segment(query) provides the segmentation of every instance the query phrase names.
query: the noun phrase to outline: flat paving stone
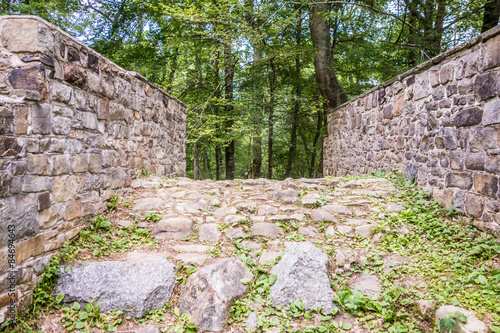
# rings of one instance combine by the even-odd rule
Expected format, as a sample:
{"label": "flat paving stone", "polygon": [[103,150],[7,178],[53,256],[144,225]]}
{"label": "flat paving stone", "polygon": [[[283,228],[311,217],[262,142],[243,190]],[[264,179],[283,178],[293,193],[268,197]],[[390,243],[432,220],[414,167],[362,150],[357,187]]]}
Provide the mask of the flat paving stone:
{"label": "flat paving stone", "polygon": [[241,201],[234,204],[234,208],[235,207],[241,212],[246,214],[250,214],[255,213],[257,208],[257,204],[254,202],[245,201]]}
{"label": "flat paving stone", "polygon": [[205,253],[207,252],[209,247],[205,245],[202,245],[190,244],[188,245],[174,245],[173,248],[175,251],[182,252],[188,252]]}
{"label": "flat paving stone", "polygon": [[243,248],[253,250],[259,250],[263,248],[263,247],[262,243],[253,241],[242,241],[241,244]]}
{"label": "flat paving stone", "polygon": [[237,209],[234,207],[222,207],[217,209],[213,212],[214,217],[215,216],[219,216],[220,217],[228,215],[233,215],[237,213]]}
{"label": "flat paving stone", "polygon": [[277,238],[282,231],[282,229],[271,223],[256,223],[252,225],[251,230],[253,235],[256,236],[261,236],[267,238]]}
{"label": "flat paving stone", "polygon": [[181,253],[174,256],[174,258],[181,261],[185,264],[191,264],[195,266],[199,266],[203,265],[207,258],[207,255],[203,254],[194,253],[188,252],[184,253]]}
{"label": "flat paving stone", "polygon": [[193,226],[193,222],[191,219],[183,217],[176,217],[174,218],[169,218],[162,220],[155,224],[152,230],[152,234],[158,239],[180,239],[184,238],[189,237],[192,231]]}
{"label": "flat paving stone", "polygon": [[301,234],[305,236],[313,237],[317,237],[321,236],[321,235],[318,230],[314,227],[299,227],[298,230],[299,234]]}
{"label": "flat paving stone", "polygon": [[310,216],[312,220],[316,222],[325,221],[330,221],[328,222],[336,221],[335,217],[330,213],[326,211],[322,210],[314,210],[311,214]]}
{"label": "flat paving stone", "polygon": [[225,216],[223,222],[226,224],[238,223],[246,220],[246,217],[241,215],[227,215],[229,216]]}
{"label": "flat paving stone", "polygon": [[143,199],[139,199],[135,201],[135,203],[132,208],[133,210],[144,211],[149,211],[158,210],[162,208],[166,203],[166,201],[160,198],[145,198]]}
{"label": "flat paving stone", "polygon": [[236,228],[230,228],[226,229],[226,237],[230,239],[234,239],[246,236],[246,235],[242,227],[238,227]]}
{"label": "flat paving stone", "polygon": [[202,240],[212,241],[215,242],[219,240],[222,234],[219,229],[217,224],[204,224],[200,225],[198,233],[199,233],[199,239]]}
{"label": "flat paving stone", "polygon": [[357,290],[361,292],[365,295],[370,298],[374,298],[375,295],[380,295],[382,290],[379,283],[379,279],[377,275],[363,274],[358,274],[349,279],[349,284],[351,288]]}
{"label": "flat paving stone", "polygon": [[352,211],[348,208],[346,206],[335,204],[329,204],[331,205],[326,205],[321,208],[333,214],[348,215],[352,215]]}
{"label": "flat paving stone", "polygon": [[373,234],[376,229],[376,226],[374,225],[363,225],[355,228],[355,234],[360,235],[365,237],[369,237]]}
{"label": "flat paving stone", "polygon": [[278,214],[278,208],[270,205],[260,205],[258,209],[258,215],[269,215]]}

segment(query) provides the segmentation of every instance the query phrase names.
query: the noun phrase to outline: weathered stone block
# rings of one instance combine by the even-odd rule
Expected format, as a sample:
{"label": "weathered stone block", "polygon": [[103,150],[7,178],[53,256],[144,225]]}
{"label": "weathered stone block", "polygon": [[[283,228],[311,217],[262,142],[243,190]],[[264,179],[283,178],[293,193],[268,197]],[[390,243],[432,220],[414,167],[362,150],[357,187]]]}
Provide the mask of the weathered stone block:
{"label": "weathered stone block", "polygon": [[472,187],[472,177],[471,173],[467,172],[453,172],[446,174],[445,181],[445,186],[448,187],[456,187],[461,189],[468,190]]}
{"label": "weathered stone block", "polygon": [[102,156],[99,154],[90,154],[89,161],[89,172],[94,173],[101,173],[102,171]]}
{"label": "weathered stone block", "polygon": [[441,84],[445,84],[448,82],[453,80],[454,78],[454,73],[455,65],[457,64],[452,63],[448,63],[444,65],[443,65],[440,72],[440,80]]}
{"label": "weathered stone block", "polygon": [[11,134],[15,133],[14,132],[14,128],[12,112],[8,109],[8,116],[6,110],[7,109],[1,109],[0,113],[4,114],[5,116],[1,114],[0,115],[0,135]]}
{"label": "weathered stone block", "polygon": [[28,173],[36,175],[46,175],[47,173],[47,156],[42,154],[38,154],[34,155],[29,155],[27,158],[27,169]]}
{"label": "weathered stone block", "polygon": [[383,117],[386,119],[392,119],[393,115],[392,112],[393,108],[392,104],[389,104],[385,106],[383,112]]}
{"label": "weathered stone block", "polygon": [[447,97],[450,97],[457,93],[458,89],[457,91],[457,86],[454,84],[450,84],[448,85],[447,85],[446,89],[447,93]]}
{"label": "weathered stone block", "polygon": [[85,70],[77,65],[76,64],[66,63],[64,66],[64,80],[70,84],[76,86],[80,88],[85,89],[87,85],[87,74]]}
{"label": "weathered stone block", "polygon": [[27,133],[28,121],[28,116],[29,110],[27,105],[22,104],[18,104],[13,107],[14,111],[14,123],[15,133],[18,134],[25,134]]}
{"label": "weathered stone block", "polygon": [[482,196],[470,193],[467,193],[465,203],[466,212],[470,215],[474,216],[475,217],[481,217],[483,212],[484,207],[484,203],[483,198]]}
{"label": "weathered stone block", "polygon": [[493,149],[497,148],[496,129],[491,127],[475,127],[472,132],[472,138],[469,143],[469,148],[471,152],[481,152],[489,149]]}
{"label": "weathered stone block", "polygon": [[440,88],[435,88],[432,93],[433,100],[437,101],[442,100],[445,96],[445,88],[443,87],[438,87]]}
{"label": "weathered stone block", "polygon": [[48,167],[48,174],[51,175],[57,175],[66,174],[70,172],[69,157],[66,155],[53,155],[49,157],[48,162],[49,162]]}
{"label": "weathered stone block", "polygon": [[115,92],[114,79],[112,75],[112,74],[104,72],[101,73],[100,84],[100,88],[99,90],[100,94],[106,97],[111,100],[114,98]]}
{"label": "weathered stone block", "polygon": [[497,97],[497,82],[498,78],[496,72],[490,72],[485,74],[476,76],[474,83],[474,90],[478,97],[479,96],[480,100],[487,100],[493,97]]}
{"label": "weathered stone block", "polygon": [[497,156],[487,156],[485,162],[485,171],[495,174],[500,174],[500,155],[495,155]]}
{"label": "weathered stone block", "polygon": [[81,58],[78,50],[72,47],[67,47],[67,51],[66,56],[68,61],[73,62],[79,62]]}
{"label": "weathered stone block", "polygon": [[107,120],[109,116],[109,101],[105,99],[100,98],[98,99],[97,112],[97,118],[101,120]]}
{"label": "weathered stone block", "polygon": [[439,71],[432,71],[432,69],[429,73],[429,79],[430,83],[433,88],[439,85],[440,83],[439,75]]}
{"label": "weathered stone block", "polygon": [[61,117],[55,116],[52,120],[52,132],[55,134],[64,135],[68,135],[71,131],[71,126],[72,122],[71,119],[65,117]]}
{"label": "weathered stone block", "polygon": [[66,207],[66,212],[65,219],[69,221],[81,216],[81,204],[80,200],[75,200],[70,202],[69,202]]}
{"label": "weathered stone block", "polygon": [[42,234],[35,237],[32,237],[26,240],[21,241],[16,244],[16,264],[18,265],[22,263],[31,257],[39,255],[45,251],[45,236],[46,235]]}
{"label": "weathered stone block", "polygon": [[33,126],[33,133],[42,134],[50,134],[52,129],[51,113],[51,109],[50,104],[35,104],[31,106],[31,114]]}
{"label": "weathered stone block", "polygon": [[76,109],[83,111],[89,111],[89,104],[91,100],[91,99],[87,92],[83,90],[79,89],[75,89],[73,90],[74,94],[73,104]]}
{"label": "weathered stone block", "polygon": [[72,171],[75,173],[87,172],[89,167],[89,155],[87,154],[77,154],[79,155],[72,156],[72,160],[71,165]]}
{"label": "weathered stone block", "polygon": [[470,154],[466,157],[465,164],[467,169],[472,170],[484,170],[485,158],[485,157],[484,153],[472,153],[474,154]]}
{"label": "weathered stone block", "polygon": [[28,175],[23,178],[22,191],[25,192],[37,192],[50,191],[52,188],[52,180],[50,177],[36,176],[35,176]]}
{"label": "weathered stone block", "polygon": [[426,97],[430,95],[431,91],[430,90],[430,86],[428,74],[429,73],[423,73],[419,74],[416,79],[416,82],[413,88],[413,99],[416,101]]}
{"label": "weathered stone block", "polygon": [[490,101],[485,104],[484,109],[484,113],[482,123],[483,125],[487,125],[496,124],[500,123],[500,99],[495,99],[497,100]]}
{"label": "weathered stone block", "polygon": [[7,239],[8,235],[7,226],[11,224],[16,226],[15,240],[17,240],[32,236],[37,234],[39,230],[38,214],[36,196],[30,195],[21,195],[23,196],[9,197],[1,200],[0,203],[0,224],[0,248],[7,245]]}
{"label": "weathered stone block", "polygon": [[100,76],[91,71],[87,71],[87,81],[89,92],[94,93],[99,93],[100,89]]}
{"label": "weathered stone block", "polygon": [[458,147],[457,143],[458,141],[457,136],[457,132],[454,128],[448,128],[444,130],[444,136],[443,134],[444,142],[444,147],[451,150],[455,149]]}
{"label": "weathered stone block", "polygon": [[53,183],[53,187],[52,191],[55,201],[60,202],[64,202],[73,199],[76,194],[78,193],[78,189],[79,185],[77,176],[67,176],[55,177]]}
{"label": "weathered stone block", "polygon": [[124,108],[122,105],[115,103],[111,103],[109,106],[109,119],[112,120],[122,120],[124,117]]}
{"label": "weathered stone block", "polygon": [[98,127],[98,121],[97,116],[95,113],[89,112],[78,112],[76,116],[77,119],[80,120],[83,127],[89,129],[97,129]]}
{"label": "weathered stone block", "polygon": [[97,73],[99,72],[99,57],[91,53],[88,53],[87,56],[87,68]]}
{"label": "weathered stone block", "polygon": [[3,22],[1,34],[2,38],[2,45],[8,50],[15,52],[36,52],[39,50],[38,33],[38,21],[31,19],[13,19],[11,20],[7,20]]}
{"label": "weathered stone block", "polygon": [[8,77],[11,84],[13,88],[18,89],[35,91],[41,93],[46,90],[45,83],[45,69],[43,65],[37,65],[32,67],[22,68],[15,68],[10,72]]}
{"label": "weathered stone block", "polygon": [[475,174],[474,179],[474,187],[477,192],[486,195],[490,197],[495,198],[497,197],[498,189],[498,178],[492,176],[488,174]]}
{"label": "weathered stone block", "polygon": [[458,127],[467,126],[477,125],[477,124],[481,123],[483,115],[483,110],[478,107],[471,107],[466,109],[465,109],[456,115],[454,119],[454,125]]}
{"label": "weathered stone block", "polygon": [[483,70],[486,70],[498,66],[500,63],[500,34],[487,41],[484,45]]}
{"label": "weathered stone block", "polygon": [[50,207],[51,205],[50,192],[45,192],[38,195],[38,209],[39,211],[44,210]]}
{"label": "weathered stone block", "polygon": [[52,84],[52,96],[53,100],[64,103],[69,104],[71,100],[72,94],[72,88],[56,81],[55,80]]}

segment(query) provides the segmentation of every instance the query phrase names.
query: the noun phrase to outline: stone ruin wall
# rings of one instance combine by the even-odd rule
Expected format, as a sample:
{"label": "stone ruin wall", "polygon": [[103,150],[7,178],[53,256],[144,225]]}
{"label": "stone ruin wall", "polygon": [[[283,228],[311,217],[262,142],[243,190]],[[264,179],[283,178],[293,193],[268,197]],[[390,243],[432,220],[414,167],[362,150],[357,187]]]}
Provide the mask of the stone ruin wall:
{"label": "stone ruin wall", "polygon": [[[0,286],[0,322],[4,321],[6,306],[11,302],[8,294],[9,282],[8,242],[11,236],[15,245],[15,260],[17,304],[21,309],[31,301],[32,289],[40,280],[45,265],[53,254],[87,225],[90,220],[105,209],[105,200],[131,183],[132,177],[145,167],[149,172],[166,176],[185,175],[186,106],[138,74],[124,70],[56,27],[39,18],[30,16],[5,16],[0,18]],[[11,234],[8,229],[13,224],[16,230]]]}
{"label": "stone ruin wall", "polygon": [[429,191],[447,207],[454,206],[457,210],[475,218],[474,225],[500,238],[500,183],[500,26],[490,30],[449,51],[444,53],[336,108],[328,113],[328,134],[324,139],[324,174],[336,176],[352,174],[363,174],[381,170],[390,171],[397,169],[406,174],[407,178],[416,178],[419,185]]}

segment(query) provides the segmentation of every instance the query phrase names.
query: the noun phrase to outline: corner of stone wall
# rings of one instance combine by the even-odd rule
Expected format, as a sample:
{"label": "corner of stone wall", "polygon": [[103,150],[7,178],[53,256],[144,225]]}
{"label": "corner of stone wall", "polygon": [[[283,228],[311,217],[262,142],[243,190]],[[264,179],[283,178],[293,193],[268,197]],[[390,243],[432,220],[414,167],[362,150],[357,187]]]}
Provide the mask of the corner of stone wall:
{"label": "corner of stone wall", "polygon": [[[167,176],[185,175],[186,106],[138,74],[124,70],[48,22],[33,16],[2,16],[0,20],[0,280],[0,322],[5,321],[6,305],[10,302],[8,276],[13,273],[16,277],[15,300],[20,307],[28,305],[31,300],[33,287],[40,281],[44,266],[52,255],[107,207],[104,202],[130,184],[133,176],[145,168],[152,173]],[[9,240],[15,249],[14,262],[9,263]]]}

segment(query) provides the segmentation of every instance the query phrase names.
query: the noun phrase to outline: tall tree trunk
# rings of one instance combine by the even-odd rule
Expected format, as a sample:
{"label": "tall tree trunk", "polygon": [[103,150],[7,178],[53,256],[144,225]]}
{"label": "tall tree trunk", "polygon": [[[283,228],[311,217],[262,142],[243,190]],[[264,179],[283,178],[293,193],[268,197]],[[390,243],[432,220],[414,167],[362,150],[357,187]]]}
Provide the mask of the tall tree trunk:
{"label": "tall tree trunk", "polygon": [[319,97],[317,93],[315,93],[315,98],[317,106],[317,123],[315,135],[313,141],[313,148],[311,154],[311,163],[309,171],[309,177],[312,178],[315,176],[315,167],[316,161],[317,143],[319,139],[321,134],[321,130],[323,123],[323,110],[320,106],[319,99]]}
{"label": "tall tree trunk", "polygon": [[330,26],[321,13],[325,13],[329,12],[328,4],[320,0],[314,0],[311,6],[309,14],[310,18],[309,20],[311,37],[313,42],[313,46],[315,53],[314,59],[315,77],[328,109],[332,109],[347,101],[347,97],[342,88],[336,76],[333,65],[334,55],[330,33]]}
{"label": "tall tree trunk", "polygon": [[[262,59],[261,54],[260,40],[255,36],[251,41],[253,52],[253,74],[254,85],[256,92],[254,99],[255,109],[253,113],[253,121],[254,131],[253,136],[252,161],[251,178],[261,178],[262,160],[262,147],[261,124],[261,109],[263,97],[261,86],[261,75],[258,68]],[[258,33],[259,24],[258,20],[254,17],[254,4],[253,0],[246,0],[247,13],[246,18],[248,25]]]}
{"label": "tall tree trunk", "polygon": [[199,178],[199,156],[197,143],[195,142],[193,145],[193,169],[194,177],[193,175],[194,180],[198,180]]}
{"label": "tall tree trunk", "polygon": [[[418,44],[418,37],[417,35],[418,33],[415,27],[417,23],[417,19],[413,12],[411,11],[410,10],[409,17],[409,41],[415,42],[416,40]],[[408,51],[408,67],[414,67],[416,64],[418,55],[415,48],[411,47],[410,47]]]}
{"label": "tall tree trunk", "polygon": [[231,40],[227,40],[224,45],[224,63],[225,85],[226,114],[227,118],[226,125],[226,130],[230,132],[231,139],[226,147],[225,152],[226,179],[234,179],[235,165],[234,155],[235,151],[235,145],[233,129],[232,128],[234,123],[233,114],[233,81],[234,75],[232,61],[232,51]]}
{"label": "tall tree trunk", "polygon": [[220,123],[219,119],[220,113],[220,109],[219,105],[221,97],[220,81],[219,66],[219,57],[221,53],[217,52],[217,56],[215,62],[215,86],[216,84],[215,96],[217,105],[215,107],[215,113],[217,118],[216,127],[216,135],[217,141],[215,146],[216,166],[216,180],[220,180],[222,172],[222,150],[220,142],[221,137],[220,136]]}
{"label": "tall tree trunk", "polygon": [[220,180],[221,175],[222,161],[222,150],[220,144],[217,144],[215,148],[216,162],[216,180]]}
{"label": "tall tree trunk", "polygon": [[[301,82],[301,70],[300,55],[298,51],[295,60],[295,100],[292,117],[292,123],[290,143],[286,168],[285,174],[285,178],[290,177],[295,156],[297,136],[297,127],[299,119],[299,114],[301,106],[301,95],[302,91]],[[296,29],[296,39],[297,49],[300,49],[301,43],[301,38],[302,30],[301,28],[302,20],[299,20]],[[298,17],[301,17],[301,7],[298,8],[299,13]]]}
{"label": "tall tree trunk", "polygon": [[273,147],[274,113],[275,92],[276,72],[276,63],[272,57],[269,62],[270,62],[269,78],[270,90],[269,110],[268,121],[268,159],[267,176],[268,180],[272,178],[273,162]]}
{"label": "tall tree trunk", "polygon": [[208,157],[207,148],[205,145],[203,149],[204,165],[204,179],[207,178],[212,179],[212,176],[211,171],[209,165],[210,164],[209,161]]}
{"label": "tall tree trunk", "polygon": [[[141,44],[143,40],[143,31],[144,27],[143,18],[143,14],[144,13],[140,12],[136,15],[138,15],[137,29],[136,40],[136,47],[141,47]],[[135,62],[135,70],[140,73],[141,64],[142,66],[141,62],[138,57]]]}
{"label": "tall tree trunk", "polygon": [[172,62],[172,66],[171,66],[168,80],[167,91],[170,92],[172,88],[172,85],[174,80],[175,74],[178,68],[178,48],[177,46],[174,50],[175,54],[173,56]]}
{"label": "tall tree trunk", "polygon": [[488,0],[485,5],[484,8],[484,13],[482,27],[481,31],[482,33],[498,25],[500,16],[500,0]]}
{"label": "tall tree trunk", "polygon": [[433,57],[441,53],[442,38],[444,30],[444,20],[446,15],[446,11],[447,1],[445,0],[438,0],[437,5],[437,10],[435,16],[434,23],[429,24],[431,31],[426,31],[425,36],[430,36],[429,45],[429,56]]}

